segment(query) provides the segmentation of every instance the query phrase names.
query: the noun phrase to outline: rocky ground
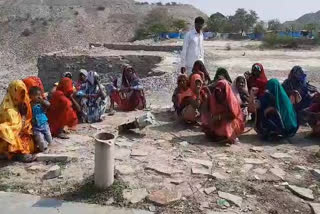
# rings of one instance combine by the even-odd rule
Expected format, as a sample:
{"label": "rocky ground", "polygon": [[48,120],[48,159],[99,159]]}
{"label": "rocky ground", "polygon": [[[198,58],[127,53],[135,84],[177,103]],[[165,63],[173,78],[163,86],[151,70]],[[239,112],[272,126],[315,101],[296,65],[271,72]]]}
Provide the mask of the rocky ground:
{"label": "rocky ground", "polygon": [[[201,131],[200,127],[187,126],[175,120],[172,112],[167,108],[171,106],[170,97],[175,84],[176,71],[178,67],[177,54],[167,57],[158,69],[167,71],[161,76],[151,76],[143,79],[146,89],[149,110],[155,115],[156,123],[142,130],[135,130],[120,134],[115,142],[116,180],[113,186],[104,191],[97,190],[93,184],[94,158],[94,134],[99,131],[115,132],[117,126],[145,113],[140,111],[128,113],[117,112],[115,116],[106,116],[103,122],[95,124],[80,124],[69,140],[56,140],[50,148],[49,155],[39,154],[37,162],[28,164],[0,161],[0,191],[21,192],[66,200],[145,209],[158,213],[216,213],[289,214],[297,213],[306,214],[312,213],[312,206],[319,213],[320,194],[319,187],[320,170],[319,165],[320,160],[318,139],[308,138],[310,128],[302,127],[293,139],[271,143],[262,142],[248,124],[247,133],[240,137],[240,144],[228,147],[222,144],[209,142]],[[287,76],[288,71],[295,63],[307,68],[313,84],[319,84],[317,72],[320,55],[317,50],[299,50],[295,51],[277,50],[259,50],[256,43],[246,42],[216,42],[206,42],[206,58],[209,72],[213,75],[216,67],[223,66],[227,67],[233,77],[249,69],[254,62],[260,62],[265,65],[268,76],[283,79]]]}

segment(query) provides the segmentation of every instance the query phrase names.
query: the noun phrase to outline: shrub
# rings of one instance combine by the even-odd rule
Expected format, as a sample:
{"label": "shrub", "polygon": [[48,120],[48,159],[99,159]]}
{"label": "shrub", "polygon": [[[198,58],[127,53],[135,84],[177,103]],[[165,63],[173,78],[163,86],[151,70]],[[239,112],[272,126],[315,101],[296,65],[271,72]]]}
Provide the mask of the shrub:
{"label": "shrub", "polygon": [[78,10],[77,12],[76,10],[74,13],[75,16],[78,16],[79,14]]}
{"label": "shrub", "polygon": [[270,34],[265,36],[263,42],[263,46],[271,48],[285,47],[288,48],[298,48],[299,39],[296,39],[292,37],[288,36],[280,36],[276,34]]}
{"label": "shrub", "polygon": [[187,23],[183,20],[179,19],[175,19],[170,16],[167,9],[162,8],[159,8],[152,10],[147,16],[144,23],[141,24],[135,34],[135,40],[139,40],[157,36],[162,33],[174,32],[178,32],[180,30],[185,30],[187,27]]}

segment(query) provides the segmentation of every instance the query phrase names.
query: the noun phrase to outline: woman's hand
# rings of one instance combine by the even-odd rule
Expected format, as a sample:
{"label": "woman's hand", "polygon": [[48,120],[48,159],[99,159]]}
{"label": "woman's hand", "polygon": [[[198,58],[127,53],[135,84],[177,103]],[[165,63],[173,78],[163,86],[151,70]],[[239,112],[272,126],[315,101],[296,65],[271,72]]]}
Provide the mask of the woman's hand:
{"label": "woman's hand", "polygon": [[27,105],[24,103],[22,103],[18,105],[18,109],[20,114],[22,115],[20,116],[26,116],[27,114]]}

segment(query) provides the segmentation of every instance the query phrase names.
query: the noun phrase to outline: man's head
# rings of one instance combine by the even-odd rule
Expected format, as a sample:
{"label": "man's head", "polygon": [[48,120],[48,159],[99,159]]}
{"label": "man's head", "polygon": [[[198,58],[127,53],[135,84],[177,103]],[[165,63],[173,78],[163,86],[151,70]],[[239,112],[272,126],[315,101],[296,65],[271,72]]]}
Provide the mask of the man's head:
{"label": "man's head", "polygon": [[30,87],[29,94],[30,98],[32,102],[39,102],[42,98],[41,89],[38,87],[32,87],[31,89]]}
{"label": "man's head", "polygon": [[195,28],[198,33],[200,33],[200,32],[204,26],[205,20],[201,17],[197,17],[195,20]]}

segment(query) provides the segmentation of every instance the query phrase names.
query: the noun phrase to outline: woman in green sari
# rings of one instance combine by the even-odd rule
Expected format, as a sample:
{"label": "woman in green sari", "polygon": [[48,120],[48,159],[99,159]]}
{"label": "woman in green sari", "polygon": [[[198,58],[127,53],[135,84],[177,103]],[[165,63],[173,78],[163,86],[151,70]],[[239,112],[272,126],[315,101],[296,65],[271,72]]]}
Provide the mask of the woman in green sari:
{"label": "woman in green sari", "polygon": [[268,140],[272,140],[279,137],[290,137],[294,136],[298,129],[297,115],[291,102],[284,89],[281,85],[277,79],[272,79],[268,81],[265,93],[258,101],[256,105],[257,109],[257,115],[256,130],[259,135],[263,138]]}
{"label": "woman in green sari", "polygon": [[224,68],[221,67],[217,69],[213,82],[216,82],[220,80],[227,80],[231,85],[232,83],[232,81],[229,75],[227,70]]}

